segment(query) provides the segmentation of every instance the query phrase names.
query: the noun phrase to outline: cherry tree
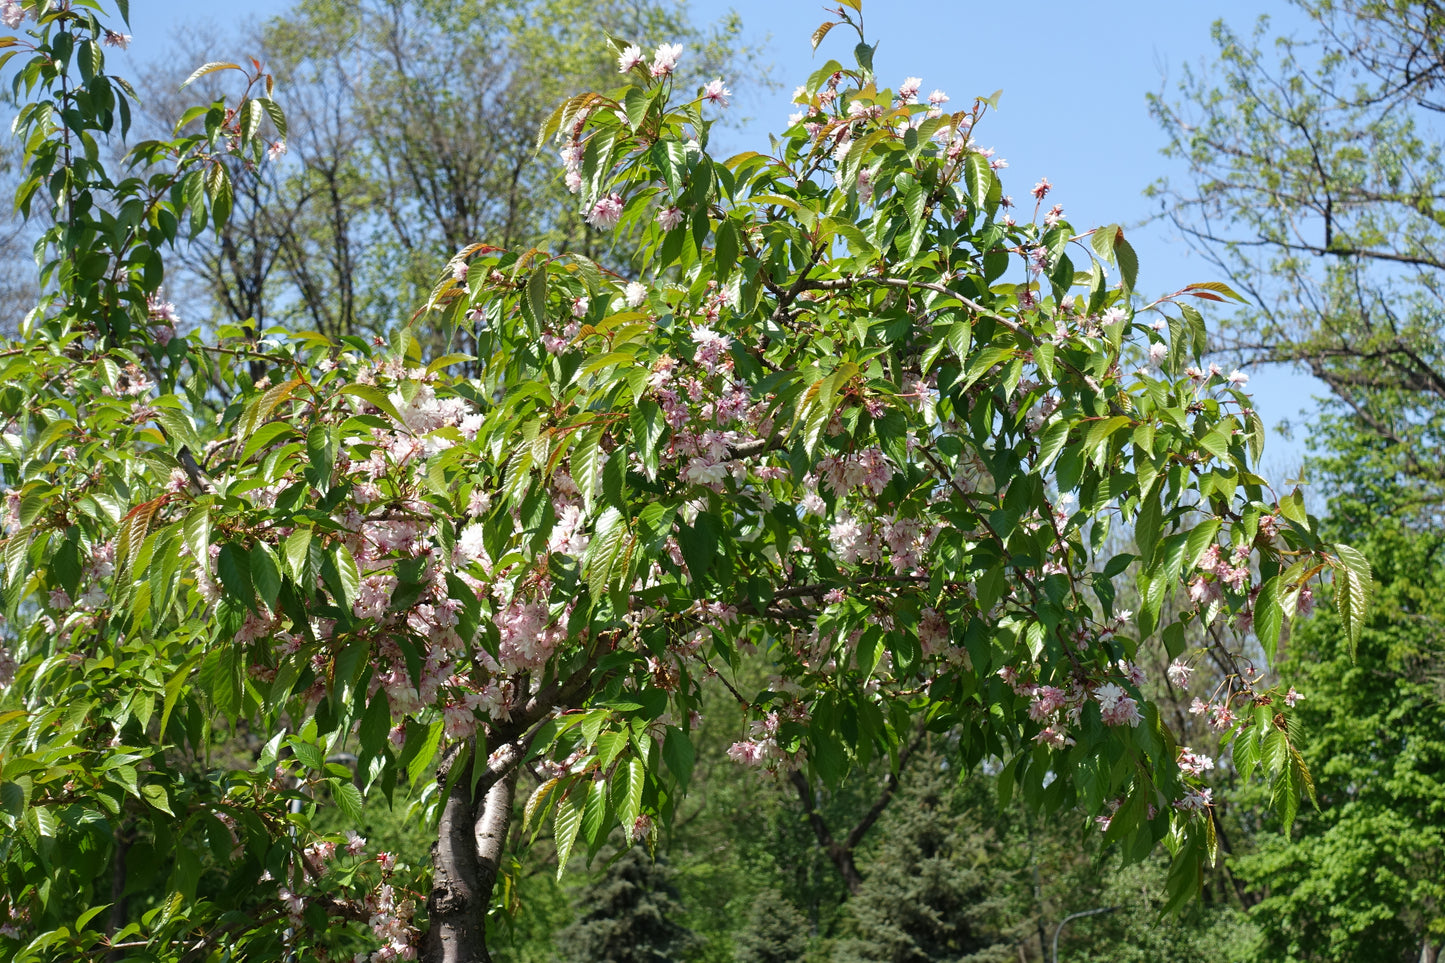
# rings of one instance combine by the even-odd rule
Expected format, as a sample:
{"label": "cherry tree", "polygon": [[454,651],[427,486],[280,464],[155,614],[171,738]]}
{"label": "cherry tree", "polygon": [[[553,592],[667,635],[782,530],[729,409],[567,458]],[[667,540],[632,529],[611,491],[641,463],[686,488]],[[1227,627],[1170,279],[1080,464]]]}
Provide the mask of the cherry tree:
{"label": "cherry tree", "polygon": [[[14,74],[28,166],[19,206],[47,226],[40,250],[45,297],[0,356],[0,477],[6,505],[0,559],[0,780],[0,943],[16,961],[126,954],[155,961],[254,958],[486,961],[486,919],[511,872],[507,840],[552,826],[559,872],[612,839],[654,846],[689,783],[703,690],[721,686],[750,720],[728,753],[745,769],[842,781],[853,768],[894,755],[919,725],[949,734],[961,767],[999,765],[1002,786],[1042,810],[1094,822],[1132,860],[1167,846],[1173,904],[1188,900],[1216,846],[1200,758],[1179,745],[1141,688],[1139,645],[1167,646],[1176,683],[1203,659],[1223,670],[1224,684],[1202,704],[1232,740],[1236,768],[1265,770],[1286,820],[1310,789],[1285,700],[1247,653],[1273,654],[1284,624],[1328,573],[1349,631],[1358,633],[1370,577],[1358,552],[1320,542],[1296,492],[1278,499],[1254,471],[1265,433],[1236,379],[1203,364],[1204,318],[1185,302],[1232,297],[1223,284],[1199,283],[1148,304],[1136,294],[1137,256],[1117,224],[1078,232],[1041,182],[1024,209],[1005,196],[997,160],[975,143],[991,101],[950,112],[946,94],[880,87],[853,0],[823,27],[857,31],[853,66],[828,61],[796,91],[797,113],[771,153],[710,154],[709,127],[729,97],[724,80],[681,91],[672,78],[686,49],[618,45],[618,89],[570,98],[539,131],[592,227],[635,265],[623,278],[578,255],[468,245],[443,268],[430,299],[386,341],[226,326],[181,333],[160,289],[171,249],[228,218],[231,171],[282,149],[286,124],[260,65],[205,64],[242,78],[239,98],[194,108],[170,141],[136,144],[120,177],[108,172],[101,147],[126,132],[129,88],[105,69],[105,45],[125,42],[89,0],[4,3]],[[357,821],[368,799],[395,801],[435,833],[431,866],[408,866],[357,836],[324,832],[329,812]],[[475,355],[423,356],[417,330],[464,334]],[[1121,578],[1136,581],[1139,612],[1114,605]],[[1133,528],[1138,552],[1114,553],[1110,532]],[[1187,647],[1190,624],[1205,626],[1207,647]]]}

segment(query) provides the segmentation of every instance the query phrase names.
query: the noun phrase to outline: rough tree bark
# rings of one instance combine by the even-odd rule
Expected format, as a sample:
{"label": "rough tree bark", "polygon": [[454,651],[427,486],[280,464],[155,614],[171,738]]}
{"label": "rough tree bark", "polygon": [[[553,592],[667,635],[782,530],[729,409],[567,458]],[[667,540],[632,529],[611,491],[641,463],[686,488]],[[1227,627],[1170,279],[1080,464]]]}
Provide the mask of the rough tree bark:
{"label": "rough tree bark", "polygon": [[[429,926],[421,948],[421,963],[492,963],[486,944],[486,919],[510,827],[518,778],[540,722],[557,709],[572,704],[595,668],[596,654],[567,678],[543,689],[512,714],[509,724],[491,728],[489,741],[483,731],[467,742],[454,744],[438,767],[437,778],[444,799],[435,842],[432,849],[433,879],[428,901]],[[466,767],[452,779],[453,769],[460,762]]]}
{"label": "rough tree bark", "polygon": [[[495,748],[484,761],[476,759],[479,740],[459,745],[439,769],[437,778],[444,792],[462,745],[470,745],[464,771],[460,772],[446,795],[433,852],[433,885],[428,901],[429,927],[422,953],[423,963],[491,963],[486,944],[485,922],[510,823],[520,764],[531,741],[527,735],[514,735]],[[485,766],[479,778],[474,778],[477,764]]]}

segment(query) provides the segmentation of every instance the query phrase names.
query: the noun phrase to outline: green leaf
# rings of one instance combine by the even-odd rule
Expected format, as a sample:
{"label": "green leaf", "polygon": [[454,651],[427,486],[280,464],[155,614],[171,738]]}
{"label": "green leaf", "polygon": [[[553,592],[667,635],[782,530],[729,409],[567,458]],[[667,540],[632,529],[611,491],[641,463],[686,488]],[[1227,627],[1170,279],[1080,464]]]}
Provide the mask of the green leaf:
{"label": "green leaf", "polygon": [[171,809],[168,795],[164,787],[156,784],[147,784],[141,788],[141,796],[154,808],[161,810],[174,818],[175,814]]}
{"label": "green leaf", "polygon": [[1071,426],[1067,419],[1059,419],[1048,426],[1040,437],[1038,454],[1033,463],[1033,473],[1041,474],[1050,466],[1064,448],[1069,435]]}
{"label": "green leaf", "polygon": [[594,536],[588,547],[585,565],[588,587],[594,601],[604,598],[615,581],[617,573],[626,567],[632,541],[626,520],[617,507],[608,507],[598,522]]}
{"label": "green leaf", "polygon": [[1280,603],[1281,580],[1279,576],[1274,576],[1264,582],[1254,602],[1254,615],[1253,626],[1254,632],[1261,644],[1268,662],[1273,663],[1283,624],[1283,610]]}
{"label": "green leaf", "polygon": [[1121,272],[1123,283],[1126,291],[1133,291],[1136,287],[1138,271],[1138,260],[1136,252],[1125,238],[1121,228],[1116,233],[1114,243],[1114,254]]}
{"label": "green leaf", "polygon": [[696,751],[690,738],[680,729],[674,726],[668,726],[663,747],[663,759],[682,787],[686,788],[690,781],[696,758]]}
{"label": "green leaf", "polygon": [[1352,659],[1356,649],[1368,610],[1373,584],[1371,568],[1367,559],[1357,550],[1345,544],[1334,544],[1334,549],[1339,561],[1333,568],[1335,593],[1337,609],[1348,636]]}
{"label": "green leaf", "polygon": [[537,815],[548,801],[550,795],[560,782],[560,777],[552,777],[541,783],[533,792],[524,807],[523,835],[528,835],[530,830],[537,822]]}
{"label": "green leaf", "polygon": [[[577,835],[582,823],[582,806],[575,801],[570,793],[559,802],[554,815],[554,843],[558,860],[557,879],[560,880],[566,868]],[[574,782],[571,788],[575,788],[578,784]]]}
{"label": "green leaf", "polygon": [[217,71],[229,69],[243,70],[239,65],[228,62],[208,62],[195,70],[181,85],[182,90],[201,77]]}
{"label": "green leaf", "polygon": [[275,611],[281,585],[281,575],[279,563],[271,547],[258,540],[250,549],[248,562],[254,587],[260,598],[270,610]]}
{"label": "green leaf", "polygon": [[358,737],[363,756],[380,756],[387,746],[391,727],[391,712],[388,698],[385,688],[380,688],[374,695],[362,716],[358,731]]}
{"label": "green leaf", "polygon": [[248,607],[254,610],[256,606],[255,593],[251,577],[250,562],[247,554],[236,543],[227,543],[221,547],[217,562],[218,575],[225,591]]}
{"label": "green leaf", "polygon": [[332,787],[334,799],[342,812],[352,824],[360,825],[364,819],[363,798],[357,787],[350,781],[334,779],[328,780]]}
{"label": "green leaf", "polygon": [[1258,735],[1253,728],[1247,728],[1238,732],[1231,746],[1231,752],[1234,765],[1241,778],[1247,781],[1252,775],[1259,762],[1259,750]]}
{"label": "green leaf", "polygon": [[602,840],[604,832],[608,825],[607,815],[608,811],[607,786],[605,782],[600,780],[591,782],[582,815],[581,836],[588,844],[589,848],[595,848]]}
{"label": "green leaf", "polygon": [[970,152],[965,159],[964,180],[969,199],[975,208],[982,210],[985,205],[993,177],[993,173],[988,159],[978,152]]}
{"label": "green leaf", "polygon": [[294,582],[308,588],[306,576],[308,557],[314,531],[308,527],[300,527],[288,535],[284,545],[284,552],[288,571]]}
{"label": "green leaf", "polygon": [[1162,514],[1160,494],[1161,483],[1156,482],[1142,499],[1135,521],[1135,538],[1140,551],[1143,564],[1146,568],[1152,566],[1160,542],[1159,538]]}
{"label": "green leaf", "polygon": [[[404,750],[403,761],[407,765],[408,780],[413,783],[417,782],[430,766],[434,760],[444,728],[444,723],[440,718],[429,723],[415,743],[414,753],[408,760]],[[411,726],[409,725],[409,735],[406,751],[412,751]]]}
{"label": "green leaf", "polygon": [[350,613],[359,588],[360,576],[356,563],[349,550],[344,544],[337,542],[325,556],[322,568],[322,577],[338,605]]}
{"label": "green leaf", "polygon": [[526,287],[526,303],[531,314],[537,324],[544,327],[547,323],[547,266],[545,262],[538,266],[529,278]]}
{"label": "green leaf", "polygon": [[1303,493],[1297,486],[1291,493],[1280,500],[1278,505],[1280,513],[1288,520],[1294,522],[1304,528],[1308,528],[1308,517],[1305,509]]}
{"label": "green leaf", "polygon": [[645,780],[645,768],[641,760],[634,757],[628,760],[626,765],[620,769],[619,774],[622,778],[625,787],[618,810],[618,817],[624,833],[630,833],[641,811],[641,804]]}
{"label": "green leaf", "polygon": [[1221,526],[1221,521],[1217,518],[1209,518],[1190,532],[1188,536],[1184,564],[1184,572],[1191,572],[1196,569],[1209,546],[1215,543],[1215,539]]}

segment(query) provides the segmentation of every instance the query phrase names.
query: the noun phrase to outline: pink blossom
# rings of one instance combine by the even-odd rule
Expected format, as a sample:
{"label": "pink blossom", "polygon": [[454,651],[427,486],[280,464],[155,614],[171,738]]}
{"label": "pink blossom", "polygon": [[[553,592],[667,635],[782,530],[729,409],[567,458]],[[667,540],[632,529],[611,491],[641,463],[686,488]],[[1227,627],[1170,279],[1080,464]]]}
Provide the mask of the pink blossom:
{"label": "pink blossom", "polygon": [[930,95],[928,99],[929,104],[935,108],[940,108],[943,104],[948,102],[950,98],[941,90],[935,89]]}
{"label": "pink blossom", "polygon": [[367,840],[349,829],[346,834],[348,838],[348,841],[345,848],[347,853],[354,856],[362,854],[365,850]]}
{"label": "pink blossom", "polygon": [[1110,707],[1106,709],[1101,713],[1103,721],[1107,724],[1113,726],[1127,725],[1137,727],[1142,720],[1136,701],[1130,696],[1125,695],[1121,697]]}
{"label": "pink blossom", "polygon": [[19,0],[3,0],[0,4],[0,20],[8,29],[18,29],[26,16],[26,12]]}
{"label": "pink blossom", "polygon": [[767,759],[767,747],[764,742],[755,740],[745,740],[733,743],[727,751],[727,755],[736,762],[752,765],[762,765]]}
{"label": "pink blossom", "polygon": [[647,288],[639,282],[633,281],[627,284],[625,291],[625,299],[628,306],[632,308],[640,307],[645,301],[647,297]]}
{"label": "pink blossom", "polygon": [[683,213],[677,206],[668,206],[658,211],[657,222],[664,231],[671,231],[683,223],[684,219]]}
{"label": "pink blossom", "polygon": [[703,99],[711,102],[722,108],[728,108],[731,91],[725,87],[722,79],[718,78],[708,83],[704,88]]}
{"label": "pink blossom", "polygon": [[650,70],[652,77],[658,77],[667,76],[674,72],[683,50],[682,44],[668,44],[664,43],[657,47],[654,54],[654,60]]}
{"label": "pink blossom", "polygon": [[267,151],[268,160],[275,161],[287,153],[287,143],[283,140],[276,140],[269,145]]}
{"label": "pink blossom", "polygon": [[1227,381],[1232,385],[1242,387],[1248,383],[1249,379],[1249,375],[1235,368],[1228,376]]}
{"label": "pink blossom", "polygon": [[1215,765],[1214,760],[1206,754],[1196,753],[1189,747],[1181,747],[1179,751],[1178,766],[1184,774],[1192,776],[1200,776],[1205,771],[1214,769]]}
{"label": "pink blossom", "polygon": [[900,86],[898,93],[898,98],[901,103],[907,104],[911,104],[915,102],[921,86],[922,80],[917,77],[908,77]]}
{"label": "pink blossom", "polygon": [[691,333],[692,340],[699,346],[693,360],[704,368],[711,374],[716,372],[722,355],[731,345],[733,339],[705,326],[694,327]]}
{"label": "pink blossom", "polygon": [[1234,715],[1231,709],[1225,704],[1217,704],[1210,706],[1210,716],[1209,725],[1218,731],[1224,731],[1230,727],[1234,719]]}
{"label": "pink blossom", "polygon": [[617,59],[619,72],[626,73],[644,62],[644,57],[639,46],[633,44],[624,49]]}
{"label": "pink blossom", "polygon": [[1182,811],[1190,811],[1201,812],[1208,808],[1212,805],[1212,789],[1208,787],[1192,788],[1188,790],[1185,797],[1175,802],[1174,807]]}
{"label": "pink blossom", "polygon": [[1054,749],[1062,749],[1069,745],[1074,744],[1074,740],[1066,735],[1066,731],[1061,726],[1051,725],[1043,729],[1033,737],[1034,741],[1041,745],[1046,745]]}
{"label": "pink blossom", "polygon": [[1126,691],[1120,686],[1111,682],[1097,687],[1092,694],[1095,699],[1105,711],[1112,709],[1120,700],[1127,697]]}
{"label": "pink blossom", "polygon": [[1066,692],[1058,687],[1044,685],[1037,688],[1034,693],[1032,702],[1029,708],[1029,716],[1036,721],[1043,721],[1048,718],[1065,704],[1066,698]]}
{"label": "pink blossom", "polygon": [[107,46],[115,47],[123,50],[127,49],[132,39],[131,35],[121,33],[107,29],[104,33],[103,38],[103,44]]}
{"label": "pink blossom", "polygon": [[587,223],[601,230],[609,230],[615,228],[620,220],[624,209],[622,200],[619,194],[613,192],[597,201],[586,216]]}
{"label": "pink blossom", "polygon": [[1031,189],[1031,193],[1036,199],[1041,200],[1048,194],[1052,186],[1048,179],[1044,177]]}
{"label": "pink blossom", "polygon": [[1166,671],[1166,675],[1171,683],[1180,688],[1187,688],[1193,668],[1181,660],[1176,659],[1171,663]]}
{"label": "pink blossom", "polygon": [[1299,693],[1291,686],[1284,697],[1284,701],[1287,706],[1292,708],[1300,701],[1304,699],[1303,695]]}

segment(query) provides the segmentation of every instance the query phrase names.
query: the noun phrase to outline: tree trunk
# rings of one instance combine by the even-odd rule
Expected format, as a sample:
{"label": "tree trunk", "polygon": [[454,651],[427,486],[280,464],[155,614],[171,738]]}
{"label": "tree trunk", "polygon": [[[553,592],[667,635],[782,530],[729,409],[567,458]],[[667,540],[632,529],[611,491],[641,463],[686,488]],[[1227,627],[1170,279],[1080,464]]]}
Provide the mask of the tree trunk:
{"label": "tree trunk", "polygon": [[1439,948],[1427,937],[1423,943],[1419,963],[1437,963],[1439,956]]}
{"label": "tree trunk", "polygon": [[[477,760],[477,747],[484,745],[479,737],[471,742],[465,770],[458,775],[444,802],[432,856],[434,876],[428,903],[429,926],[421,952],[422,963],[492,963],[486,944],[486,918],[497,877],[511,820],[520,765],[530,739],[518,737],[503,743],[483,761]],[[451,774],[454,756],[439,767],[437,778],[444,791]],[[479,778],[474,778],[478,764],[485,767]]]}
{"label": "tree trunk", "polygon": [[[485,918],[490,892],[482,892],[477,855],[473,838],[474,810],[472,795],[472,773],[476,762],[474,750],[469,756],[466,768],[445,798],[432,855],[434,874],[431,892],[428,899],[429,928],[421,957],[427,963],[491,963],[485,944]],[[451,771],[451,760],[439,767],[437,778],[444,790]]]}

